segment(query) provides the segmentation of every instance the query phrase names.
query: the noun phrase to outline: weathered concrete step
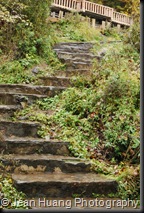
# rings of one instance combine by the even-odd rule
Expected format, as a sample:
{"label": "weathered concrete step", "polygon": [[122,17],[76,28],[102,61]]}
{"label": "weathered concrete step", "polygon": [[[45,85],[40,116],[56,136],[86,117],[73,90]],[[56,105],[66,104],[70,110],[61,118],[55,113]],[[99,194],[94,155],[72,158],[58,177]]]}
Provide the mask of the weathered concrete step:
{"label": "weathered concrete step", "polygon": [[1,104],[6,105],[16,105],[14,104],[20,105],[20,103],[25,102],[23,103],[31,104],[35,102],[35,101],[39,99],[45,98],[48,96],[46,95],[30,94],[13,93],[8,92],[8,93],[6,92],[2,93],[4,92],[0,92],[0,96]]}
{"label": "weathered concrete step", "polygon": [[15,138],[10,137],[9,138],[5,138],[5,140],[4,142],[0,142],[0,153],[7,154],[36,154],[34,153],[43,154],[47,154],[60,155],[69,156],[70,154],[70,152],[68,148],[69,142],[65,142],[53,140],[48,140],[37,138],[27,138],[13,137]]}
{"label": "weathered concrete step", "polygon": [[44,154],[40,154],[22,155],[18,155],[10,154],[8,155],[0,155],[0,159],[2,163],[6,166],[8,166],[8,171],[11,172],[19,173],[20,172],[27,172],[27,173],[40,171],[47,172],[53,172],[56,170],[68,173],[76,172],[80,172],[84,173],[86,172],[90,172],[91,168],[91,163],[85,160],[73,157],[67,156]]}
{"label": "weathered concrete step", "polygon": [[19,122],[21,121],[17,122],[11,121],[1,120],[0,123],[0,131],[4,133],[2,134],[5,135],[7,137],[13,136],[24,137],[38,137],[37,132],[40,127],[40,124],[36,122]]}
{"label": "weathered concrete step", "polygon": [[10,117],[14,115],[14,113],[19,107],[16,105],[0,105],[0,118],[5,118],[5,119]]}
{"label": "weathered concrete step", "polygon": [[63,90],[65,88],[63,87],[47,86],[38,86],[40,85],[35,86],[31,85],[17,84],[0,84],[0,95],[1,93],[5,93],[22,94],[29,94],[42,95],[53,96],[58,92]]}
{"label": "weathered concrete step", "polygon": [[62,86],[67,87],[72,85],[71,79],[68,77],[64,77],[56,76],[58,77],[54,76],[56,77],[52,76],[47,77],[43,76],[45,77],[40,77],[41,83],[47,86]]}
{"label": "weathered concrete step", "polygon": [[67,174],[61,173],[46,173],[48,174],[39,173],[38,175],[30,174],[13,174],[12,177],[13,178],[15,187],[19,190],[22,191],[31,197],[41,197],[39,196],[47,197],[45,196],[52,197],[73,197],[74,193],[80,196],[91,197],[93,193],[98,194],[104,194],[106,195],[111,193],[115,193],[117,190],[118,185],[116,181],[115,180],[107,179],[106,177],[93,173],[71,173]]}

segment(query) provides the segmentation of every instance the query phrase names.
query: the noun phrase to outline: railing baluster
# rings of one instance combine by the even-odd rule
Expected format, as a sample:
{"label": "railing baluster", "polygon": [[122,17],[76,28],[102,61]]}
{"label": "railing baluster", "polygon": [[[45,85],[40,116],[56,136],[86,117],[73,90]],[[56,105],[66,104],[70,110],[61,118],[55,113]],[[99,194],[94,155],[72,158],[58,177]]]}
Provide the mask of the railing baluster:
{"label": "railing baluster", "polygon": [[92,3],[92,12],[94,12],[94,5]]}
{"label": "railing baluster", "polygon": [[100,12],[102,15],[102,9],[103,9],[101,5],[101,12]]}
{"label": "railing baluster", "polygon": [[97,5],[95,5],[95,13],[97,13]]}
{"label": "railing baluster", "polygon": [[67,2],[67,7],[69,7],[70,0],[68,1]]}

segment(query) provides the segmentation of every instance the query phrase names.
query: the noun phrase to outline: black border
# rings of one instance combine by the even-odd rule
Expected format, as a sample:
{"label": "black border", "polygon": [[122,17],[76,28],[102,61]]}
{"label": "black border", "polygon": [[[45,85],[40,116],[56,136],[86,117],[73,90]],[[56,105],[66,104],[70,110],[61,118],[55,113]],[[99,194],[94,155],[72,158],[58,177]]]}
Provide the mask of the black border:
{"label": "black border", "polygon": [[87,210],[85,209],[81,210],[77,209],[73,210],[74,209],[68,209],[64,208],[60,210],[53,210],[53,211],[42,209],[34,210],[30,209],[26,210],[14,209],[9,209],[5,210],[1,209],[3,213],[4,212],[44,212],[90,212],[88,211],[93,212],[144,212],[144,193],[143,176],[144,169],[143,158],[144,149],[143,140],[143,119],[144,121],[143,114],[143,107],[144,103],[143,98],[143,85],[144,79],[143,79],[144,61],[144,1],[142,0],[140,0],[140,144],[141,142],[140,149],[141,149],[140,154],[141,154],[140,159],[141,170],[139,171],[141,172],[140,179],[141,179],[140,184],[140,203],[141,207],[140,209],[132,210],[116,210],[110,209],[106,210]]}

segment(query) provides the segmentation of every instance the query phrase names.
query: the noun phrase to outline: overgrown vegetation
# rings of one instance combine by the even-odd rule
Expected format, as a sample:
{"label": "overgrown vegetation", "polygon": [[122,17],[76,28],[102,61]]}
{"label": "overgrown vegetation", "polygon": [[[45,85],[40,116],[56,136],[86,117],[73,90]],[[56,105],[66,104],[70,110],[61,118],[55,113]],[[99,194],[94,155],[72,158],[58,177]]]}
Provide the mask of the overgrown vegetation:
{"label": "overgrown vegetation", "polygon": [[0,176],[0,189],[2,189],[1,191],[2,195],[1,193],[1,198],[4,198],[9,199],[4,203],[0,204],[0,208],[7,209],[29,209],[29,206],[24,203],[25,202],[25,198],[26,198],[24,193],[20,192],[17,191],[13,185],[12,180],[10,176],[10,175],[5,176],[7,177],[3,177],[1,174]]}
{"label": "overgrown vegetation", "polygon": [[[42,124],[42,128],[38,131],[40,136],[60,139],[66,141],[71,141],[69,148],[74,156],[91,159],[92,163],[92,168],[95,172],[100,173],[116,178],[119,182],[119,191],[118,196],[124,199],[140,199],[140,138],[139,133],[140,129],[140,108],[139,103],[140,94],[139,53],[140,49],[139,42],[139,24],[135,23],[131,28],[119,33],[114,29],[106,29],[103,33],[98,29],[92,29],[86,21],[78,14],[70,14],[64,19],[56,23],[47,22],[46,18],[49,12],[47,6],[48,0],[40,1],[22,1],[17,0],[13,1],[9,0],[5,0],[0,3],[1,12],[0,19],[1,28],[0,31],[1,36],[0,41],[0,83],[30,83],[37,84],[39,76],[44,75],[59,69],[64,69],[64,65],[60,63],[55,54],[52,50],[52,46],[57,42],[64,41],[95,41],[96,43],[94,50],[95,52],[102,48],[99,41],[105,41],[107,51],[105,56],[100,63],[94,62],[91,78],[78,77],[74,87],[68,89],[59,95],[52,98],[46,98],[20,111],[18,111],[13,119],[21,119],[22,115],[27,119],[33,121],[38,121]],[[6,178],[0,177],[2,180],[2,189],[4,193],[8,193],[11,183],[9,177]],[[34,66],[38,66],[40,70],[37,76],[33,74],[32,70]],[[122,40],[121,43],[107,44],[110,40]],[[11,188],[12,193],[16,193],[14,188]],[[35,5],[36,11],[32,10],[33,5]],[[24,197],[21,194],[17,196]],[[39,7],[39,14],[37,10]]]}
{"label": "overgrown vegetation", "polygon": [[[32,1],[26,0],[27,1],[17,0],[13,1],[13,0],[0,1],[0,8],[1,12],[0,17],[0,71],[0,83],[36,83],[39,76],[43,74],[44,70],[46,74],[46,72],[53,69],[60,68],[61,64],[57,58],[52,50],[51,46],[55,43],[55,39],[51,37],[51,30],[48,26],[47,21],[49,14],[49,10],[50,0],[39,1],[31,0]],[[39,64],[40,69],[39,75],[35,76],[32,72],[33,67],[37,66]],[[7,73],[7,76],[4,74]]]}
{"label": "overgrown vegetation", "polygon": [[[10,174],[8,172],[7,174],[6,168],[1,162],[0,164],[0,209],[27,209],[29,208],[28,205],[25,205],[24,201],[26,198],[25,194],[21,192],[18,192],[13,185],[13,182]],[[2,199],[5,198],[5,200]]]}

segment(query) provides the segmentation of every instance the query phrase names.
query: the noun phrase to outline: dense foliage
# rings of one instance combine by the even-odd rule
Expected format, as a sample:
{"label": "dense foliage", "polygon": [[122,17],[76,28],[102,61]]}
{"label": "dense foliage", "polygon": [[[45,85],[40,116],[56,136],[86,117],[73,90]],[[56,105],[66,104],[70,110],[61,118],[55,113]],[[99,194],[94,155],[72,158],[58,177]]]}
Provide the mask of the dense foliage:
{"label": "dense foliage", "polygon": [[[49,71],[53,67],[59,67],[60,63],[53,52],[51,47],[55,41],[55,40],[51,38],[49,26],[47,22],[47,19],[49,15],[49,9],[50,1],[48,0],[41,1],[33,0],[28,0],[24,1],[20,0],[2,0],[0,3],[0,7],[1,11],[0,16],[0,70],[0,83],[36,83],[38,76],[34,76],[31,71],[33,67],[39,64],[40,70],[39,74],[42,74],[45,66]],[[4,74],[7,73],[7,76]]]}
{"label": "dense foliage", "polygon": [[0,33],[0,49],[1,53],[12,54],[10,55],[17,59],[23,58],[28,59],[32,58],[37,55],[42,55],[44,50],[43,48],[45,44],[45,36],[48,34],[47,23],[46,21],[49,14],[49,9],[48,5],[51,5],[49,0],[40,1],[34,0],[29,1],[29,0],[24,1],[20,0],[1,0],[0,5],[0,11],[1,9],[0,18],[0,26],[1,24]]}

